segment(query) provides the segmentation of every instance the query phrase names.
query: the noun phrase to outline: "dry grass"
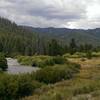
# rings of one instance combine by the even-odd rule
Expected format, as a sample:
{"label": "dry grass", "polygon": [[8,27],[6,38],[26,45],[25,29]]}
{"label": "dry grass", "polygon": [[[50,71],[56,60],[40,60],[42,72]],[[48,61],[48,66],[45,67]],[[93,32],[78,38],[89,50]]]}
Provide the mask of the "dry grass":
{"label": "dry grass", "polygon": [[34,95],[30,97],[26,97],[26,98],[22,100],[100,100],[100,58],[93,58],[89,60],[89,59],[84,60],[86,61],[82,61],[82,58],[69,58],[69,61],[81,64],[81,66],[82,66],[79,74],[77,74],[77,75],[74,79],[70,80],[65,80],[61,82],[57,83],[53,85],[45,86],[38,90],[33,94]]}
{"label": "dry grass", "polygon": [[69,58],[69,61],[81,64],[82,67],[87,67],[85,68],[89,67],[93,67],[99,65],[100,65],[100,58],[98,57],[96,58],[88,59],[84,58],[85,60],[86,61],[82,61],[82,58]]}

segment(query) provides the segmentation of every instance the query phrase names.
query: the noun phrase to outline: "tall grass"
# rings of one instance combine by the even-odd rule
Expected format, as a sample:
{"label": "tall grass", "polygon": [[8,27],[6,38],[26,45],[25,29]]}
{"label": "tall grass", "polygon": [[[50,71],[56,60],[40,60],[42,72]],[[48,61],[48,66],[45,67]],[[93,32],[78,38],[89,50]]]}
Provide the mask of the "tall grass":
{"label": "tall grass", "polygon": [[33,57],[25,56],[21,56],[17,57],[19,63],[23,65],[28,65],[35,66],[43,68],[47,66],[52,66],[56,64],[63,64],[67,62],[67,61],[64,57],[60,56],[50,57],[52,56],[31,56]]}

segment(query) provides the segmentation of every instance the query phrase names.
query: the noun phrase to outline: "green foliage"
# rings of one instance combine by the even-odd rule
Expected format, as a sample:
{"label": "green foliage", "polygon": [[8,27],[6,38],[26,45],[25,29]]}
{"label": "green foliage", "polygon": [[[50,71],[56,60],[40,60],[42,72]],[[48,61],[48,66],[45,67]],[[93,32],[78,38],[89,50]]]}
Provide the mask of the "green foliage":
{"label": "green foliage", "polygon": [[26,55],[30,55],[34,54],[35,38],[36,36],[32,33],[24,29],[24,27],[18,26],[13,22],[9,21],[8,19],[2,18],[0,16],[0,52],[4,52],[6,55],[11,56],[15,56],[19,54]]}
{"label": "green foliage", "polygon": [[89,51],[86,53],[86,57],[89,59],[93,58],[92,57],[92,53],[93,52]]}
{"label": "green foliage", "polygon": [[32,61],[31,57],[27,56],[18,56],[17,58],[19,63],[23,65],[32,65]]}
{"label": "green foliage", "polygon": [[100,57],[100,52],[92,52],[92,56],[95,57]]}
{"label": "green foliage", "polygon": [[[0,73],[0,99],[3,100],[17,100],[23,97],[32,95],[32,94],[36,89],[41,87],[42,85],[43,87],[43,83],[49,84],[51,83],[55,83],[62,80],[66,79],[70,79],[71,78],[78,72],[79,72],[80,67],[77,65],[72,63],[68,63],[68,65],[64,64],[66,65],[58,65],[50,67],[50,66],[37,71],[38,72],[34,72],[31,74],[25,74],[15,75],[11,75],[3,73]],[[58,99],[58,96],[57,97]]]}
{"label": "green foliage", "polygon": [[76,39],[71,39],[70,46],[70,54],[73,55],[77,50],[77,46],[75,40]]}
{"label": "green foliage", "polygon": [[53,56],[62,55],[64,51],[62,46],[59,44],[57,40],[53,39],[49,42],[48,52],[50,53],[47,53],[51,56]]}
{"label": "green foliage", "polygon": [[54,59],[53,60],[55,64],[62,64],[67,63],[67,61],[64,57],[60,56],[56,56],[52,58]]}
{"label": "green foliage", "polygon": [[79,72],[80,66],[76,64],[67,64],[69,65],[66,64],[64,65],[58,65],[51,67],[47,67],[40,70],[36,72],[36,80],[40,81],[41,82],[47,83],[47,84],[51,83],[55,83],[59,81],[72,78],[75,73]]}
{"label": "green foliage", "polygon": [[51,38],[55,38],[62,41],[63,44],[69,44],[69,42],[73,37],[77,42],[78,44],[82,44],[86,43],[93,44],[94,46],[98,46],[96,45],[100,46],[100,38],[99,40],[100,36],[99,34],[100,32],[100,28],[95,29],[91,30],[83,30],[79,29],[75,30],[77,29],[73,29],[59,28],[31,28],[32,32],[38,33],[40,36],[44,36],[50,39]]}
{"label": "green foliage", "polygon": [[72,55],[68,53],[64,54],[63,57],[66,58],[84,58],[82,59],[86,58],[91,59],[93,57],[100,57],[100,52],[95,52],[90,51],[86,52],[82,53],[84,52],[76,52],[76,53]]}
{"label": "green foliage", "polygon": [[55,63],[54,59],[52,58],[48,59],[45,60],[45,65],[49,66],[53,66]]}
{"label": "green foliage", "polygon": [[18,87],[18,92],[17,90],[19,97],[30,96],[28,95],[32,94],[33,90],[33,87],[31,78],[27,76],[22,76],[18,78],[18,85],[17,83]]}
{"label": "green foliage", "polygon": [[39,67],[43,68],[47,66],[52,66],[56,64],[63,64],[67,62],[67,60],[61,56],[49,57],[50,56],[46,57],[48,58],[42,59],[38,57],[38,58],[37,60],[34,56],[34,60],[32,60],[34,66],[35,65]]}
{"label": "green foliage", "polygon": [[[76,42],[78,38],[76,38],[77,36],[78,35],[80,40],[80,34],[82,35],[83,34],[79,32],[78,34],[76,31],[75,31],[77,35],[76,34],[73,39],[73,36],[70,36],[69,31],[70,31],[73,33],[71,30],[68,31],[66,30],[68,32],[65,37],[67,36],[71,38],[65,39],[61,39],[64,37],[61,36],[56,37],[54,36],[55,32],[51,36],[51,32],[50,34],[47,34],[50,35],[50,37],[49,37],[46,35],[44,36],[36,32],[35,34],[34,32],[35,30],[31,32],[29,28],[28,30],[28,26],[27,28],[23,26],[19,26],[13,22],[9,21],[8,19],[2,18],[0,17],[0,48],[0,52],[4,52],[7,56],[9,56],[13,57],[19,55],[24,55],[31,56],[35,54],[40,55],[48,55],[52,56],[63,55],[64,53],[68,53],[73,54],[77,51],[78,52],[86,52],[90,50],[91,49],[93,51],[100,51],[100,47],[96,47],[91,45],[92,41],[87,42],[85,43],[87,44],[83,43],[80,42],[80,45]],[[59,31],[55,34],[57,35],[59,32]],[[85,38],[84,40],[82,37],[83,41],[87,39]],[[50,32],[54,30],[50,29],[51,30]],[[63,32],[65,33],[64,31],[60,32],[62,33]],[[58,28],[56,31],[59,30]],[[46,32],[48,33],[47,30]],[[59,37],[63,37],[62,38],[61,38]],[[97,44],[99,43],[98,41]],[[41,30],[40,28],[39,30]],[[71,34],[73,35],[75,34]],[[86,35],[85,33],[84,35]],[[88,39],[86,40],[88,41]],[[44,35],[44,32],[43,33]],[[52,37],[53,36],[55,37]],[[52,39],[53,38],[55,39]],[[66,42],[67,41],[69,42]]]}
{"label": "green foliage", "polygon": [[0,53],[0,69],[4,71],[8,68],[7,63],[7,61],[4,55],[5,54]]}
{"label": "green foliage", "polygon": [[52,66],[56,64],[63,64],[67,62],[67,61],[64,57],[60,56],[53,56],[55,57],[51,56],[31,56],[33,57],[25,56],[18,56],[17,58],[19,63],[21,63],[23,65],[30,65],[34,67],[37,66],[35,67],[39,67],[43,68],[47,66]]}
{"label": "green foliage", "polygon": [[4,74],[0,74],[0,100],[19,100],[19,98],[26,96],[28,96],[32,94],[35,89],[41,87],[41,83],[37,82],[38,81],[33,81],[31,77],[29,76],[31,75],[26,74],[28,75],[12,75]]}

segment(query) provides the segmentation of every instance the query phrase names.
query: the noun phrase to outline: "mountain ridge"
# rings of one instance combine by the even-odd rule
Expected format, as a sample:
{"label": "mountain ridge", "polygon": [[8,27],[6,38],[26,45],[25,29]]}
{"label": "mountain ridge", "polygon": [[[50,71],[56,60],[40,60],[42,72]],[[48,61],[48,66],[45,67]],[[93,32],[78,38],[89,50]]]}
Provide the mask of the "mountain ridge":
{"label": "mountain ridge", "polygon": [[55,28],[51,27],[47,28],[37,28],[25,26],[23,26],[24,28],[31,32],[37,33],[41,36],[52,38],[55,38],[65,42],[68,42],[68,44],[71,38],[75,38],[75,39],[79,44],[83,43],[81,44],[87,43],[95,45],[100,45],[100,28],[92,29],[86,29],[88,30],[80,29],[75,29],[61,28]]}

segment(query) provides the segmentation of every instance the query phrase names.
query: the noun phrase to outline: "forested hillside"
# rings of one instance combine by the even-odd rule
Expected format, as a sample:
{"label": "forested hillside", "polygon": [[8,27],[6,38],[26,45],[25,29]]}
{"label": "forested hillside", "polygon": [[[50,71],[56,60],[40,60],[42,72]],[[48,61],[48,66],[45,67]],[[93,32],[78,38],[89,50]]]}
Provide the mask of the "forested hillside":
{"label": "forested hillside", "polygon": [[[100,42],[99,37],[100,37],[99,33],[100,29],[90,30],[74,30],[62,28],[34,28],[22,26],[18,26],[16,23],[12,22],[7,19],[3,18],[0,18],[0,52],[2,52],[6,55],[10,56],[21,55],[30,55],[30,56],[35,54],[52,55],[61,55],[65,53],[69,53],[78,52],[82,51],[83,52],[91,49],[92,51],[92,47],[100,45]],[[94,47],[93,49],[95,49]]]}
{"label": "forested hillside", "polygon": [[51,38],[55,38],[61,40],[63,43],[68,44],[73,37],[77,42],[78,44],[82,44],[86,43],[94,45],[100,45],[100,29],[99,28],[95,29],[84,30],[80,29],[74,29],[60,28],[51,28],[53,27],[49,28],[39,28],[27,27],[23,27],[26,29],[30,30],[32,32],[38,33],[39,35],[44,36]]}
{"label": "forested hillside", "polygon": [[35,52],[34,50],[35,46],[34,48],[35,44],[34,46],[35,42],[34,44],[35,40],[35,36],[34,34],[30,32],[30,33],[21,27],[17,26],[15,23],[8,20],[4,18],[0,18],[0,52],[3,52],[9,55],[12,54],[20,54],[27,55],[31,55]]}
{"label": "forested hillside", "polygon": [[[49,52],[49,47],[48,47],[50,43],[51,45],[52,41],[53,40],[51,40],[47,37],[45,38],[44,36],[40,36],[38,33],[32,32],[26,29],[22,26],[19,26],[15,23],[10,21],[10,20],[3,18],[0,17],[0,52],[2,52],[6,55],[10,56],[21,55],[31,55],[29,56],[36,54],[48,54]],[[56,40],[53,41],[57,42]]]}

